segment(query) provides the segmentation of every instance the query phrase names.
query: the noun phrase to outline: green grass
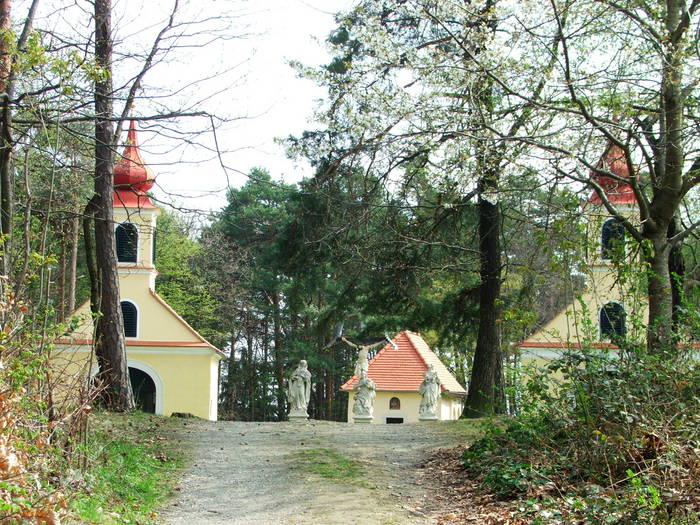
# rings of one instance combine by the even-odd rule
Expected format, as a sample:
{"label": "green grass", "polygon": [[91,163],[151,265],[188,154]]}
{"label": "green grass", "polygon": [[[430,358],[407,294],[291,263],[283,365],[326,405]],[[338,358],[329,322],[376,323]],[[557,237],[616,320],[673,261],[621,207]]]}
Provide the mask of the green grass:
{"label": "green grass", "polygon": [[294,454],[293,461],[294,466],[293,468],[314,474],[325,479],[341,481],[354,481],[363,473],[360,465],[357,461],[347,458],[335,450],[323,448],[317,449],[307,449]]}
{"label": "green grass", "polygon": [[88,455],[88,469],[82,476],[83,483],[73,497],[70,510],[73,517],[83,523],[98,523],[102,524],[131,523],[145,524],[154,523],[157,518],[157,509],[173,494],[178,475],[186,461],[186,450],[168,436],[181,422],[165,418],[138,413],[128,415],[108,414],[98,414],[91,420],[92,430],[84,452]]}
{"label": "green grass", "polygon": [[453,421],[447,421],[435,423],[435,427],[440,432],[444,434],[460,438],[465,443],[469,443],[481,437],[484,433],[486,429],[493,427],[504,427],[507,419],[503,416],[496,416],[477,419],[461,419]]}

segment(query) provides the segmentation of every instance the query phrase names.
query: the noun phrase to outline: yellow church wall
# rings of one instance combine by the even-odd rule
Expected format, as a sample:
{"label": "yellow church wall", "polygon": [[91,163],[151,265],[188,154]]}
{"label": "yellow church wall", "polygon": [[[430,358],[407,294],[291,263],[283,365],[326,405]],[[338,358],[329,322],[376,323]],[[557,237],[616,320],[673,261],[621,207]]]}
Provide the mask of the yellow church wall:
{"label": "yellow church wall", "polygon": [[[145,348],[141,347],[129,348],[127,353],[130,361],[137,361],[151,367],[157,374],[162,382],[163,388],[162,414],[168,416],[174,412],[189,413],[204,419],[216,420],[216,394],[211,398],[212,383],[217,385],[218,361],[209,350],[202,348],[185,349],[175,352],[165,347]],[[158,406],[158,391],[155,399]]]}
{"label": "yellow church wall", "polygon": [[586,289],[580,298],[571,303],[562,311],[530,337],[526,339],[526,343],[542,342],[547,343],[576,343],[586,341],[596,341],[600,340],[599,325],[599,314],[602,307],[609,302],[617,302],[623,306],[627,315],[626,325],[628,336],[632,338],[643,337],[643,323],[648,315],[648,308],[645,300],[632,293],[629,289],[622,289],[617,283],[617,277],[609,267],[592,268]]}
{"label": "yellow church wall", "polygon": [[122,273],[120,277],[120,295],[122,301],[131,301],[137,308],[138,314],[137,335],[135,339],[151,341],[167,341],[200,342],[199,338],[180,321],[172,311],[163,305],[143,283],[139,274],[134,275]]}
{"label": "yellow church wall", "polygon": [[[127,346],[128,366],[144,371],[151,377],[156,387],[156,414],[170,416],[173,412],[188,413],[204,419],[216,420],[217,416],[218,357],[209,349],[205,347],[184,348],[160,347],[141,347]],[[52,356],[52,367],[56,375],[68,379],[61,382],[66,385],[79,385],[88,376],[96,372],[96,363],[90,361],[89,347],[82,345],[57,345]]]}
{"label": "yellow church wall", "polygon": [[445,421],[457,420],[461,416],[464,405],[464,397],[447,394],[442,394],[440,401],[440,420]]}
{"label": "yellow church wall", "polygon": [[[125,301],[130,301],[137,307],[137,338],[127,338],[127,340],[162,341],[201,342],[199,338],[180,321],[172,311],[158,300],[144,283],[144,274],[132,274],[126,273],[122,270],[120,274],[120,300]],[[91,339],[93,330],[91,320],[89,303],[84,303],[74,313],[80,320],[79,326],[70,336],[75,339]]]}
{"label": "yellow church wall", "polygon": [[[386,424],[386,417],[393,418],[403,418],[404,423],[415,423],[419,422],[419,410],[422,396],[417,392],[377,391],[374,403],[374,417],[371,423],[378,424]],[[462,412],[463,402],[460,397],[447,394],[442,394],[440,401],[439,416],[441,420],[453,420],[458,419]],[[348,403],[348,422],[353,422],[352,408],[354,401],[355,392],[349,392]],[[396,396],[400,401],[400,409],[390,409],[390,399]]]}

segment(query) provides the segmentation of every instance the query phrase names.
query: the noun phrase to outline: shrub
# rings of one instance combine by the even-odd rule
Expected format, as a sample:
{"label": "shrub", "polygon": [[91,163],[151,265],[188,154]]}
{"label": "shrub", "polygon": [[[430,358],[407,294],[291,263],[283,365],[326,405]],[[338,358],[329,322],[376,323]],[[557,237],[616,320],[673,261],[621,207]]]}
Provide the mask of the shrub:
{"label": "shrub", "polygon": [[[631,345],[614,354],[597,348],[569,351],[560,359],[551,362],[544,374],[532,375],[527,388],[526,410],[503,430],[495,427],[466,451],[464,457],[465,466],[493,492],[504,498],[531,497],[530,504],[522,507],[523,514],[546,524],[541,512],[552,513],[585,523],[689,523],[697,517],[697,495],[700,490],[700,454],[700,366],[688,352],[649,354],[644,346]],[[606,516],[606,521],[596,521],[595,515]]]}

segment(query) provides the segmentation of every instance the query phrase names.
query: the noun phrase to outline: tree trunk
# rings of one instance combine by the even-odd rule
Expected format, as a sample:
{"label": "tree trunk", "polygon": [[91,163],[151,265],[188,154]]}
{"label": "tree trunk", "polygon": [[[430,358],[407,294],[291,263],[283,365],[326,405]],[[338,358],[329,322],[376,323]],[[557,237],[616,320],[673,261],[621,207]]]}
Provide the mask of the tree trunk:
{"label": "tree trunk", "polygon": [[95,352],[100,369],[98,377],[104,387],[101,396],[106,408],[116,411],[127,411],[134,408],[134,404],[127,364],[120,300],[115,241],[112,198],[114,190],[113,169],[114,135],[111,121],[112,113],[112,71],[111,0],[94,0],[95,22],[95,54],[97,64],[106,72],[95,81],[95,195],[96,209],[95,232],[95,251],[100,282],[100,316],[97,321],[95,344]]}
{"label": "tree trunk", "polygon": [[11,272],[12,235],[13,201],[13,181],[11,165],[13,146],[11,131],[12,120],[11,103],[11,85],[10,78],[12,62],[9,37],[11,29],[11,0],[0,0],[0,30],[5,36],[0,39],[0,93],[2,97],[1,108],[0,135],[0,227],[2,235],[2,273],[9,277]]}
{"label": "tree trunk", "polygon": [[334,420],[334,407],[335,379],[333,371],[333,367],[335,363],[334,347],[332,345],[328,350],[328,359],[329,367],[326,372],[326,419],[331,421]]}
{"label": "tree trunk", "polygon": [[666,241],[665,230],[660,239],[652,239],[652,246],[646,260],[648,267],[648,288],[649,310],[647,332],[647,347],[652,354],[670,350],[673,343],[672,319],[673,315],[673,299],[669,262],[670,247]]}
{"label": "tree trunk", "polygon": [[251,317],[249,314],[247,322],[248,323],[246,340],[247,342],[247,349],[244,367],[245,372],[245,394],[247,397],[247,401],[245,405],[247,408],[246,420],[251,421],[254,417],[254,402],[255,404],[253,393],[253,359],[254,345],[252,323]]}
{"label": "tree trunk", "polygon": [[494,177],[484,178],[480,182],[479,215],[480,277],[481,277],[480,294],[479,325],[475,352],[464,415],[468,417],[480,417],[490,414],[503,412],[503,393],[502,364],[499,301],[501,281],[501,255],[500,238],[501,216],[498,201],[490,202],[483,193],[487,190],[489,195],[496,196],[497,181]]}
{"label": "tree trunk", "polygon": [[284,374],[282,354],[283,350],[281,323],[280,304],[279,291],[273,292],[274,324],[274,356],[275,378],[277,386],[276,392],[277,404],[277,417],[278,421],[284,421],[286,417],[286,395],[284,383]]}
{"label": "tree trunk", "polygon": [[67,225],[62,220],[58,230],[59,236],[59,250],[58,271],[56,297],[56,314],[59,321],[65,320],[66,315],[66,280],[68,261],[67,251],[68,249],[68,233],[66,230]]}
{"label": "tree trunk", "polygon": [[227,379],[225,387],[225,391],[224,412],[226,419],[232,420],[235,419],[236,390],[237,391],[235,382],[234,382],[238,372],[237,368],[237,364],[235,356],[235,343],[239,337],[235,336],[232,336],[230,341],[231,351],[227,365]]}
{"label": "tree trunk", "polygon": [[90,301],[91,313],[96,316],[99,312],[100,296],[100,292],[101,288],[96,256],[95,243],[95,218],[97,202],[96,196],[93,196],[88,203],[84,211],[84,216],[82,221],[83,235],[86,263],[90,285]]}
{"label": "tree trunk", "polygon": [[[681,325],[681,317],[680,313],[682,310],[685,268],[685,264],[681,245],[676,245],[671,248],[669,256],[669,272],[671,281],[672,303],[672,327],[675,335],[680,335]],[[667,237],[670,238],[677,234],[679,230],[677,217],[674,218],[669,225]]]}
{"label": "tree trunk", "polygon": [[70,254],[70,260],[68,282],[68,286],[67,309],[68,315],[72,315],[76,307],[77,266],[78,256],[78,250],[80,235],[80,218],[77,214],[71,221],[70,245],[71,249]]}

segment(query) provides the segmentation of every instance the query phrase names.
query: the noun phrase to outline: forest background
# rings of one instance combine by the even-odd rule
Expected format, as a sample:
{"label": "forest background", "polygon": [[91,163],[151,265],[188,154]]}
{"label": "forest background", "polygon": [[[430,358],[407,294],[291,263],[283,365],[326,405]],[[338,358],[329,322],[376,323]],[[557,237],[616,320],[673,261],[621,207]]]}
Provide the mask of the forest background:
{"label": "forest background", "polygon": [[[621,276],[636,275],[639,293],[651,306],[646,341],[627,341],[624,348],[669,357],[679,355],[693,337],[697,307],[697,185],[700,181],[696,87],[700,78],[698,2],[578,1],[525,2],[388,1],[361,1],[337,18],[337,29],[327,38],[332,60],[319,68],[296,63],[297,72],[328,91],[316,115],[322,126],[284,141],[290,155],[308,159],[316,172],[298,183],[286,182],[263,166],[248,173],[245,185],[227,189],[227,205],[208,223],[164,203],[156,237],[157,291],[198,331],[228,355],[221,368],[220,416],[240,420],[284,420],[286,411],[285,375],[301,358],[307,359],[314,381],[310,417],[343,421],[347,407],[338,387],[349,378],[357,355],[339,336],[364,344],[408,328],[422,333],[462,383],[469,385],[468,416],[525,410],[518,374],[518,354],[514,345],[575,298],[584,285],[586,262],[594,249],[580,205],[595,192],[606,211],[626,229],[628,248],[620,252]],[[202,90],[199,97],[182,102],[182,86],[155,89],[144,81],[152,71],[180,52],[202,47],[202,34],[213,43],[230,38],[235,12],[188,19],[177,1],[150,43],[134,50],[119,46],[106,22],[113,9],[107,0],[67,8],[84,24],[47,25],[62,9],[35,18],[38,1],[21,3],[23,15],[11,15],[12,1],[1,2],[0,79],[3,83],[0,170],[3,258],[3,380],[2,403],[31,407],[43,433],[71,420],[80,429],[94,394],[75,386],[80,403],[64,413],[53,396],[55,380],[48,371],[52,339],[70,329],[73,307],[90,297],[99,329],[114,332],[114,354],[123,361],[123,334],[119,334],[118,294],[106,291],[116,269],[110,220],[112,165],[119,151],[120,126],[131,118],[220,158],[216,130],[226,119],[201,106],[217,92]],[[639,203],[633,218],[608,199],[600,177],[630,185]],[[598,161],[612,143],[632,168],[624,180]],[[184,118],[202,119],[201,133],[185,133]],[[96,262],[89,254],[92,240],[98,245]],[[227,70],[208,75],[220,80]]]}
{"label": "forest background", "polygon": [[[525,337],[574,298],[583,285],[588,243],[580,204],[598,189],[590,179],[607,144],[619,140],[632,161],[641,162],[647,151],[635,152],[632,142],[654,124],[648,110],[621,118],[663,83],[652,63],[637,64],[634,57],[602,49],[601,64],[593,65],[601,84],[592,92],[588,79],[562,99],[569,71],[558,57],[577,60],[608,34],[603,26],[585,37],[560,32],[565,21],[576,27],[621,15],[619,8],[604,2],[589,8],[557,3],[538,20],[512,5],[491,2],[465,9],[446,1],[409,6],[389,3],[379,9],[363,3],[338,18],[338,28],[327,41],[333,60],[319,69],[296,64],[299,73],[329,90],[317,116],[326,127],[286,141],[290,155],[303,156],[313,164],[317,174],[293,185],[260,168],[247,173],[248,182],[227,192],[228,204],[204,227],[198,216],[164,205],[157,236],[158,291],[193,326],[231,357],[221,365],[221,417],[255,420],[285,419],[284,373],[299,359],[307,358],[315,378],[311,415],[320,418],[344,420],[346,404],[338,387],[349,377],[355,356],[338,334],[363,342],[408,329],[422,332],[463,384],[468,384],[478,346],[500,355],[503,401],[497,411],[516,410],[514,380],[518,355],[510,344]],[[48,324],[61,323],[89,293],[81,218],[91,186],[90,118],[81,110],[90,91],[83,83],[96,75],[87,56],[89,42],[54,45],[68,39],[43,29],[31,31],[14,59],[23,91],[12,104],[14,228],[8,242],[13,252],[13,292]],[[683,271],[675,274],[690,301],[696,280],[694,188],[690,186],[681,194],[674,220],[683,231]],[[171,119],[209,115],[194,104],[140,117],[166,134],[180,132]],[[217,38],[230,38],[230,27],[207,19],[174,25]],[[631,72],[647,71],[649,82],[626,99],[615,94],[630,82],[623,66]],[[123,54],[117,66],[131,72],[149,55]],[[177,46],[161,45],[156,65],[174,53],[182,38],[165,33]],[[692,151],[692,104],[685,105],[689,126],[682,143]],[[181,135],[183,141],[211,148],[206,137]],[[531,28],[538,21],[551,32],[537,36]],[[689,56],[685,71],[693,72],[697,57]],[[639,193],[653,187],[640,176]],[[130,83],[120,86],[128,106]],[[150,104],[147,85],[137,95]],[[509,49],[511,55],[494,62],[497,53]],[[489,319],[483,318],[487,303],[492,306]],[[635,16],[621,21],[638,26]],[[581,107],[577,98],[592,95]],[[487,342],[479,339],[492,326]],[[483,222],[490,212],[491,227]]]}

